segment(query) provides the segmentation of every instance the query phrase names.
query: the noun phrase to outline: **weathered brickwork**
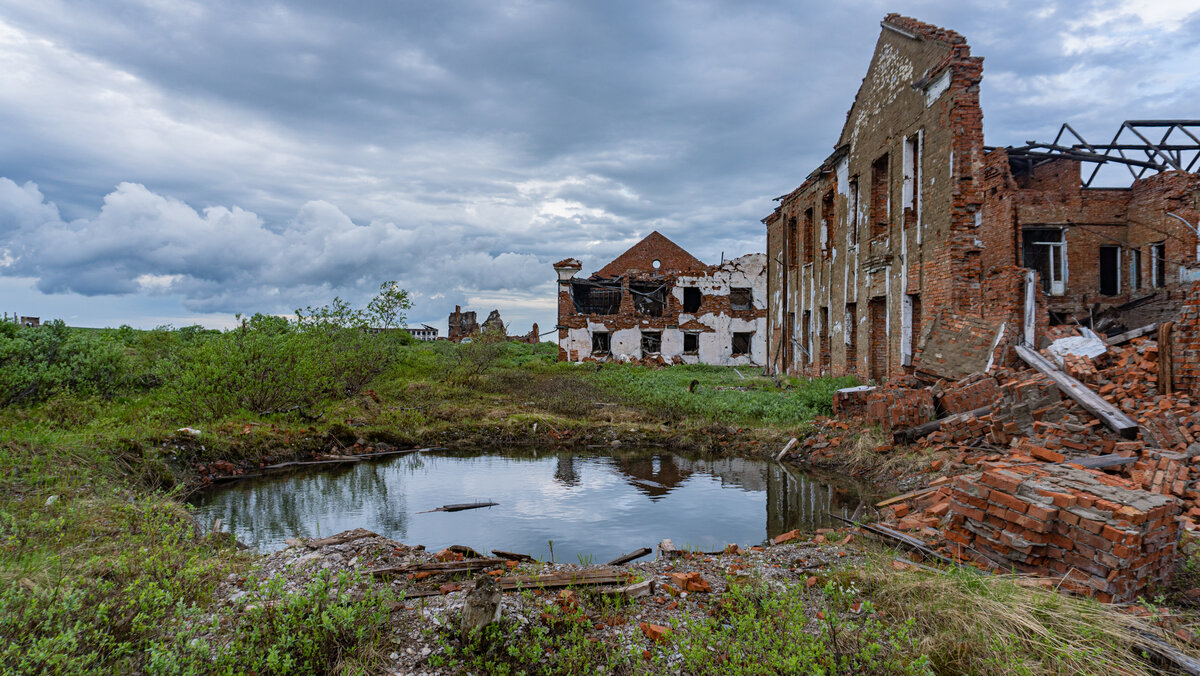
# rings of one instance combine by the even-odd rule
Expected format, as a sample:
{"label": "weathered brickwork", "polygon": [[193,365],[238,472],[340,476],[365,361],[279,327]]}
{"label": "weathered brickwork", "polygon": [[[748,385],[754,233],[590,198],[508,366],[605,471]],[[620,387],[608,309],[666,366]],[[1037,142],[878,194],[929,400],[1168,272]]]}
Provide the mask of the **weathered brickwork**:
{"label": "weathered brickwork", "polygon": [[994,463],[977,478],[962,475],[954,480],[951,496],[949,524],[944,533],[957,555],[1004,569],[1043,574],[1049,570],[1061,577],[1061,587],[1108,602],[1132,602],[1151,585],[1165,584],[1173,574],[1179,537],[1177,518],[1181,505],[1171,497],[1140,490],[1134,482],[1095,471],[1053,464],[1017,465]]}
{"label": "weathered brickwork", "polygon": [[558,337],[560,361],[632,361],[657,364],[698,363],[733,365],[764,363],[766,346],[766,286],[764,254],[751,254],[709,267],[656,231],[585,280],[576,276],[583,264],[571,257],[553,265],[558,275]]}
{"label": "weathered brickwork", "polygon": [[[1060,157],[1034,166],[1009,157],[1005,148],[984,148],[979,93],[983,65],[959,33],[891,13],[884,19],[876,50],[832,154],[764,220],[767,232],[768,368],[775,371],[807,376],[853,374],[877,380],[912,372],[923,332],[940,313],[979,318],[1003,329],[996,362],[1012,364],[1011,344],[1026,340],[1036,344],[1049,325],[1051,309],[1058,321],[1073,322],[1096,303],[1116,307],[1159,286],[1178,284],[1197,268],[1196,235],[1187,224],[1199,221],[1200,175],[1175,171],[1148,175],[1124,189],[1082,187],[1079,161]],[[1026,278],[1031,269],[1038,287],[1032,314],[1026,315]],[[1062,248],[1047,246],[1057,237]]]}

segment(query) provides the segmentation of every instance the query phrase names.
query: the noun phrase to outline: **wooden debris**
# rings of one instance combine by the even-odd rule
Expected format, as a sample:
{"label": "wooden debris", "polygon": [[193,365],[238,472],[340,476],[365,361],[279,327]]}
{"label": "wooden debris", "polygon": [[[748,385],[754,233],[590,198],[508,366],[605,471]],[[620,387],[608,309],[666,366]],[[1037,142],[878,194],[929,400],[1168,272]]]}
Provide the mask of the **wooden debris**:
{"label": "wooden debris", "polygon": [[991,413],[991,406],[985,406],[973,410],[949,416],[945,418],[932,421],[915,426],[898,430],[892,435],[895,443],[908,443],[937,431],[945,424],[983,416]]}
{"label": "wooden debris", "polygon": [[431,510],[427,510],[416,513],[449,512],[453,512],[476,509],[495,506],[500,503],[489,501],[484,502],[466,503],[461,503],[446,505]]}
{"label": "wooden debris", "polygon": [[630,572],[607,569],[586,569],[538,575],[501,577],[497,581],[502,589],[506,591],[527,588],[552,588],[573,586],[613,584],[625,582],[630,578]]}
{"label": "wooden debris", "polygon": [[532,556],[525,554],[510,552],[499,550],[492,550],[491,553],[493,556],[512,561],[523,562],[533,562],[536,560]]}
{"label": "wooden debris", "polygon": [[459,561],[417,564],[376,569],[370,571],[373,577],[379,578],[421,572],[428,572],[440,574],[446,574],[464,572],[471,572],[505,564],[506,559],[498,558],[480,558],[478,559],[466,559]]}
{"label": "wooden debris", "polygon": [[1135,421],[1119,409],[1110,404],[1089,388],[1060,370],[1036,352],[1024,346],[1019,345],[1015,348],[1018,355],[1025,363],[1049,377],[1059,388],[1064,393],[1119,434],[1130,439],[1136,437],[1139,427]]}
{"label": "wooden debris", "polygon": [[471,547],[463,545],[452,545],[446,548],[450,551],[461,554],[467,559],[477,559],[484,558],[483,556]]}
{"label": "wooden debris", "polygon": [[643,557],[653,552],[653,550],[647,547],[643,547],[633,552],[619,556],[603,565],[609,566],[620,565],[630,562]]}
{"label": "wooden debris", "polygon": [[658,544],[659,554],[660,558],[675,558],[683,555],[685,553],[675,546],[672,540],[668,539],[664,539]]}
{"label": "wooden debris", "polygon": [[327,546],[344,544],[352,541],[369,537],[379,537],[377,533],[360,528],[351,529],[325,538],[305,540],[304,545],[311,549],[316,549]]}
{"label": "wooden debris", "polygon": [[1118,345],[1129,341],[1135,338],[1155,332],[1160,327],[1156,322],[1146,326],[1133,329],[1106,339],[1105,343],[1110,346]]}
{"label": "wooden debris", "polygon": [[614,589],[604,591],[603,594],[608,597],[613,598],[619,597],[629,600],[652,594],[654,590],[655,583],[653,579],[644,580],[644,581],[627,585]]}
{"label": "wooden debris", "polygon": [[913,498],[918,497],[937,490],[937,487],[928,487],[919,489],[900,495],[876,503],[876,507],[884,507],[899,502],[905,501]]}

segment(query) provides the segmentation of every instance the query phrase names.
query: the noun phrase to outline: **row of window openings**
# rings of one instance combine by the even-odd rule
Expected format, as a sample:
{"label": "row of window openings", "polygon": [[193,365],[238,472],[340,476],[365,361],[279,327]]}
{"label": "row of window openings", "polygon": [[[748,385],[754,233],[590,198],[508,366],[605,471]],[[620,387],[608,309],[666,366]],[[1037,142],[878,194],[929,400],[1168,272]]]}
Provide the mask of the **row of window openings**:
{"label": "row of window openings", "polygon": [[[1023,265],[1040,273],[1043,290],[1051,295],[1064,295],[1067,275],[1066,252],[1063,231],[1059,229],[1026,229],[1023,234]],[[1098,291],[1103,295],[1120,295],[1122,286],[1122,247],[1118,245],[1100,245],[1099,250]],[[1165,286],[1165,241],[1149,245],[1150,270],[1149,281],[1151,286],[1156,288]],[[1143,275],[1142,250],[1130,248],[1128,286],[1135,291],[1141,288]]]}
{"label": "row of window openings", "polygon": [[[590,283],[578,283],[573,285],[573,298],[576,311],[583,314],[609,315],[618,313],[621,305],[622,289],[618,286],[602,286]],[[646,316],[661,317],[664,311],[668,294],[666,285],[630,284],[630,291],[633,297],[635,311]],[[729,295],[731,311],[751,311],[753,304],[753,289],[748,287],[732,287]],[[695,314],[703,303],[703,294],[698,287],[683,287],[682,311]]]}
{"label": "row of window openings", "polygon": [[[731,352],[733,356],[740,356],[750,354],[753,332],[734,332],[731,339]],[[661,352],[662,336],[662,331],[641,331],[641,350],[643,354],[655,354]],[[607,332],[592,332],[592,354],[607,354],[611,352],[611,334]],[[699,333],[685,332],[683,336],[683,354],[699,354]]]}
{"label": "row of window openings", "polygon": [[[868,218],[872,237],[887,235],[889,220],[889,173],[890,153],[884,153],[871,164]],[[814,259],[814,208],[809,206],[803,213],[803,232],[798,232],[795,217],[789,218],[785,229],[787,259],[794,269],[800,259],[796,246],[803,244],[803,263],[812,263]],[[906,219],[908,213],[916,215],[919,210],[921,147],[919,134],[905,139],[904,166]],[[857,246],[859,235],[859,213],[861,198],[860,178],[856,176],[849,179],[848,194],[849,246]],[[824,234],[822,252],[824,257],[830,257],[834,240],[834,194],[831,189],[822,199],[821,211]]]}

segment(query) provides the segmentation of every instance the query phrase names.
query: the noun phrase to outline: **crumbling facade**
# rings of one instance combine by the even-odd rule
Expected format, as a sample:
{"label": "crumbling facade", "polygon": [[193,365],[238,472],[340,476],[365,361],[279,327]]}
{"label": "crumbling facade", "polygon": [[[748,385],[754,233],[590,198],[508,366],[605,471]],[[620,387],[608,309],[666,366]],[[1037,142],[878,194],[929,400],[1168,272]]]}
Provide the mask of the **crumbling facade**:
{"label": "crumbling facade", "polygon": [[699,363],[723,365],[764,364],[766,356],[766,257],[762,254],[750,254],[709,267],[658,232],[654,232],[585,280],[576,276],[583,264],[571,257],[553,265],[558,275],[558,326],[559,359],[563,361],[608,360],[669,364],[676,363]]}
{"label": "crumbling facade", "polygon": [[[873,58],[832,154],[767,217],[768,369],[798,375],[850,375],[877,380],[912,372],[946,378],[962,364],[940,364],[940,352],[924,349],[926,341],[955,342],[960,335],[979,342],[980,367],[1002,358],[1009,343],[1035,342],[1050,323],[1093,318],[1097,301],[1111,308],[1142,301],[1148,293],[1192,279],[1197,269],[1200,180],[1179,155],[1200,143],[1140,146],[1150,160],[1128,160],[1129,144],[1039,144],[1015,148],[984,147],[979,92],[983,64],[959,33],[893,14],[885,18]],[[1123,163],[1139,168],[1131,188],[1093,188],[1081,178],[1081,163]],[[1122,129],[1150,126],[1187,131],[1189,121],[1127,122]],[[1170,304],[1166,290],[1157,297]]]}
{"label": "crumbling facade", "polygon": [[476,312],[472,311],[463,312],[460,306],[456,306],[454,312],[450,313],[448,320],[448,329],[447,338],[454,342],[461,342],[464,338],[469,338],[482,332],[506,332],[506,328],[498,310],[494,308],[482,325],[478,323]]}

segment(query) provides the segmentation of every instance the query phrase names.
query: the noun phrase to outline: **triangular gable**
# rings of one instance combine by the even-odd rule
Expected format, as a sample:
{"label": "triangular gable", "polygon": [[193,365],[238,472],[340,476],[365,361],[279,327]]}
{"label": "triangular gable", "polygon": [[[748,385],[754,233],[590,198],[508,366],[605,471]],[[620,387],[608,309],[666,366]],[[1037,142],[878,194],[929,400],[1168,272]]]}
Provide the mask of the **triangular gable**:
{"label": "triangular gable", "polygon": [[[836,147],[852,143],[852,127],[859,115],[858,109],[865,91],[895,86],[894,80],[902,73],[908,81],[903,85],[908,86],[912,81],[928,74],[923,72],[902,72],[908,64],[891,62],[891,55],[884,47],[889,44],[889,27],[895,31],[892,37],[909,36],[913,39],[936,43],[939,51],[945,49],[945,53],[934,60],[935,63],[948,56],[958,44],[969,54],[964,37],[956,32],[893,13],[886,16],[881,24],[884,28],[878,40],[867,72],[848,112]],[[866,111],[868,116],[874,111]]]}
{"label": "triangular gable", "polygon": [[[706,269],[706,265],[659,232],[654,231],[597,272],[594,276],[605,277],[616,277],[631,271],[647,272],[674,273]],[[655,268],[653,264],[656,260],[660,262],[660,267]]]}

